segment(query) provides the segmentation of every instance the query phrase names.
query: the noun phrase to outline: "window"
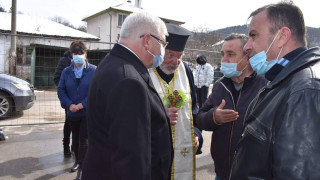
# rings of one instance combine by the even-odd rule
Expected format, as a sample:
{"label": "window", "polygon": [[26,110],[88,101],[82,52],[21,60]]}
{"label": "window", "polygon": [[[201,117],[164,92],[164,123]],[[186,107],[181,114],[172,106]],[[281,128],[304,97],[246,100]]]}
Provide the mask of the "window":
{"label": "window", "polygon": [[124,21],[127,16],[128,15],[122,14],[118,14],[118,26],[121,27]]}

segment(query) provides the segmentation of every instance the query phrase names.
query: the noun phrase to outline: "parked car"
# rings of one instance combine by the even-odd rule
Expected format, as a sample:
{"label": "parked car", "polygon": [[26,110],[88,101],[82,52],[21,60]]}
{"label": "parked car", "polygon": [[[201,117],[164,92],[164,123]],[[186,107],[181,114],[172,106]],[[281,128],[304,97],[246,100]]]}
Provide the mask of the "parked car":
{"label": "parked car", "polygon": [[30,108],[33,106],[35,99],[34,89],[33,85],[24,80],[21,79],[10,75],[4,74],[0,74],[0,118],[9,117],[14,112],[18,111],[22,111]]}

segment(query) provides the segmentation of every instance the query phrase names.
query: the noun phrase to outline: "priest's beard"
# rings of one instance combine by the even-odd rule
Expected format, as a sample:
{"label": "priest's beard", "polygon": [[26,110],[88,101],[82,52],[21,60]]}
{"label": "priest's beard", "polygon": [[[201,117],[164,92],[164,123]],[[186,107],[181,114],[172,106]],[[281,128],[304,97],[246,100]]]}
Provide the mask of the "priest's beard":
{"label": "priest's beard", "polygon": [[166,64],[162,64],[161,63],[160,68],[164,73],[168,75],[173,74],[178,67],[180,65]]}

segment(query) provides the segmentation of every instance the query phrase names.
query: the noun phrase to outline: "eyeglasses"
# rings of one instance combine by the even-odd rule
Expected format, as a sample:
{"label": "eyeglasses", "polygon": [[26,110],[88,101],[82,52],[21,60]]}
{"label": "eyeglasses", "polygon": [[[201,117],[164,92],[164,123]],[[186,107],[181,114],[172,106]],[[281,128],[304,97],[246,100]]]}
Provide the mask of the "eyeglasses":
{"label": "eyeglasses", "polygon": [[[167,48],[166,47],[168,44],[168,42],[166,42],[151,34],[150,35],[150,36],[157,40],[159,44],[162,44],[163,48]],[[146,35],[144,34],[139,37],[141,38],[145,36]]]}

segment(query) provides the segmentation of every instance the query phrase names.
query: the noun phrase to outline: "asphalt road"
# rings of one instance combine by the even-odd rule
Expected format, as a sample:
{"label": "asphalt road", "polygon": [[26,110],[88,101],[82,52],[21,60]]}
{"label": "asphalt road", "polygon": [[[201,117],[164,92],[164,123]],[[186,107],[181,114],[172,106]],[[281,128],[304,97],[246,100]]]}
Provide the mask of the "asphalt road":
{"label": "asphalt road", "polygon": [[[60,104],[57,98],[56,91],[36,91],[37,99],[34,106],[30,109],[22,113],[18,113],[10,119],[0,120],[0,126],[3,126],[3,129],[8,139],[0,142],[0,180],[7,180],[23,179],[30,180],[52,180],[56,179],[63,180],[75,179],[76,173],[70,173],[69,170],[75,160],[72,158],[64,158],[62,150],[62,134],[64,114],[64,110],[60,108]],[[203,132],[204,142],[201,155],[197,155],[196,164],[196,180],[213,180],[215,176],[213,162],[210,155],[211,132]],[[45,124],[47,123],[54,123],[52,124]]]}
{"label": "asphalt road", "polygon": [[[49,180],[54,179],[67,180],[74,179],[77,173],[69,173],[69,168],[73,165],[74,159],[72,158],[64,158],[62,151],[62,132],[63,124],[52,124],[50,125],[41,125],[7,126],[3,129],[8,138],[6,141],[0,141],[0,179],[5,180],[25,179],[28,180]],[[209,152],[210,148],[210,132],[205,132],[203,133],[205,140],[202,154],[197,156],[196,168],[197,166],[196,175],[196,180],[203,180],[214,179],[214,166]]]}

